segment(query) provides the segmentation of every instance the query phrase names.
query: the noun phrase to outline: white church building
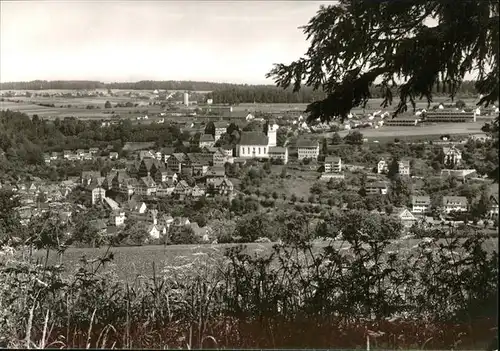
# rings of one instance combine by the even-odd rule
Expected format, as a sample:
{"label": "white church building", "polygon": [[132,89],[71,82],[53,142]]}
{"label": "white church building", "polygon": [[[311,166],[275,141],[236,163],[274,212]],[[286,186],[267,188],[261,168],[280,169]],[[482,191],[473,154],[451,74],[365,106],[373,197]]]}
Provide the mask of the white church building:
{"label": "white church building", "polygon": [[238,157],[247,158],[269,158],[269,148],[276,147],[277,145],[277,133],[279,126],[273,122],[266,123],[266,133],[260,132],[242,132],[239,142],[236,149],[236,153]]}

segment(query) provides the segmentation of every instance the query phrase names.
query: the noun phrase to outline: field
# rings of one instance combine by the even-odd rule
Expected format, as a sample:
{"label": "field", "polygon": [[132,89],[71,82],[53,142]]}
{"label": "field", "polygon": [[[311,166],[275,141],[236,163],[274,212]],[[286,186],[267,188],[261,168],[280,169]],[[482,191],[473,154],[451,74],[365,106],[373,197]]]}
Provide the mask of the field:
{"label": "field", "polygon": [[[145,246],[135,247],[118,247],[110,249],[114,255],[114,259],[104,270],[116,272],[119,279],[131,281],[135,279],[138,275],[149,276],[153,276],[153,264],[157,273],[161,272],[166,265],[177,265],[181,260],[194,258],[199,252],[203,252],[207,253],[214,250],[222,252],[227,248],[235,245],[233,244],[219,244],[215,245],[207,244],[205,245]],[[63,263],[70,271],[75,270],[82,256],[84,256],[89,259],[101,256],[106,252],[106,248],[91,249],[87,248],[69,248],[63,256]],[[246,245],[249,253],[262,254],[271,252],[273,244],[269,243],[263,244],[251,243]],[[489,252],[495,251],[498,252],[498,238],[491,238],[486,241],[486,246]],[[411,248],[421,240],[415,239],[408,239],[397,242],[404,248]],[[49,262],[53,263],[57,263],[59,259],[58,254],[54,251],[50,253]],[[34,254],[42,260],[45,256],[45,252],[41,251]],[[316,243],[315,246],[318,249],[327,244],[325,243]],[[334,247],[341,247],[341,242],[335,242]]]}
{"label": "field", "polygon": [[[365,129],[358,129],[369,142],[375,142],[373,141],[383,142],[392,141],[396,138],[409,142],[423,139],[428,140],[434,140],[438,139],[440,135],[446,134],[455,135],[462,135],[466,136],[472,133],[480,133],[484,122],[474,122],[470,123],[450,123],[435,125],[412,127],[382,127],[378,129],[367,128]],[[350,131],[343,130],[338,133],[341,137],[346,136]],[[329,132],[320,134],[320,135],[328,138],[332,136],[333,133]]]}
{"label": "field", "polygon": [[[124,117],[137,117],[135,111],[140,110],[153,114],[161,112],[161,106],[148,106],[150,100],[143,100],[119,95],[127,90],[112,90],[119,96],[107,97],[77,97],[73,98],[61,97],[42,97],[38,96],[33,98],[23,97],[13,97],[12,100],[19,100],[19,103],[13,102],[0,102],[0,109],[7,109],[16,110],[26,113],[30,115],[35,114],[48,118],[60,118],[72,116],[79,118],[102,118],[109,117],[109,114],[104,113],[104,103],[109,100],[114,105],[118,103],[124,103],[129,101],[135,103],[142,104],[142,106],[130,108],[112,108],[108,112],[114,111]],[[243,103],[232,107],[234,111],[251,111],[274,112],[290,110],[304,111],[308,105],[303,103],[293,104],[263,104]],[[361,108],[356,108],[352,110],[353,113],[372,112],[380,110],[381,99],[374,99],[369,102],[364,110]],[[439,97],[432,103],[450,103],[450,99],[443,97]],[[36,93],[44,92],[51,93],[57,92],[66,93],[73,92],[70,90],[43,90]],[[428,106],[425,100],[417,101],[417,108],[424,108]],[[474,105],[476,101],[475,99],[464,99],[467,105]],[[54,108],[36,105],[35,103],[55,104]],[[86,109],[87,105],[90,105],[101,108],[90,110]],[[138,93],[151,94],[151,91],[134,91]],[[388,109],[392,110],[394,105]],[[99,91],[106,91],[104,88]]]}
{"label": "field", "polygon": [[[289,104],[264,104],[242,103],[233,107],[233,111],[255,111],[257,110],[265,112],[274,112],[290,110],[304,111],[308,104],[303,103]],[[352,109],[352,112],[358,114],[364,111],[367,113],[382,110],[380,106],[383,100],[378,98],[371,99],[364,110],[360,107]],[[442,103],[450,104],[452,103],[450,99],[446,97],[436,97],[431,105]],[[426,100],[418,100],[416,103],[416,109],[428,108]],[[471,98],[461,99],[469,106],[474,106],[478,99]],[[396,100],[394,104],[385,110],[393,110],[397,104]]]}

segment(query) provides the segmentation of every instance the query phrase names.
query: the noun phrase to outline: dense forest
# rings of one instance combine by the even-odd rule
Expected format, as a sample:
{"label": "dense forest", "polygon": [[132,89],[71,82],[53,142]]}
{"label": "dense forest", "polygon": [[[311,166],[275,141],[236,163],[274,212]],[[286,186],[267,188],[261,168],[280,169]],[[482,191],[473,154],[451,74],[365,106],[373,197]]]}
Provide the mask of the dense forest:
{"label": "dense forest", "polygon": [[160,147],[173,144],[177,148],[182,150],[182,141],[188,141],[190,137],[188,133],[182,133],[177,126],[168,124],[132,125],[129,120],[123,120],[118,124],[102,128],[99,121],[86,121],[73,118],[57,119],[53,122],[41,119],[36,115],[31,119],[25,114],[8,110],[0,112],[0,177],[5,171],[17,169],[18,172],[26,166],[44,166],[43,152],[59,151],[66,149],[74,150],[79,148],[86,149],[92,147],[106,148],[109,144],[114,151],[120,151],[125,142],[154,142]]}
{"label": "dense forest", "polygon": [[[282,89],[271,86],[235,86],[228,89],[217,89],[208,94],[208,97],[212,97],[215,103],[227,103],[231,104],[244,103],[309,103],[325,98],[323,91],[315,91],[309,87],[303,87],[299,92],[294,93],[291,88],[287,89]],[[473,81],[464,81],[457,94],[457,97],[462,98],[473,97],[477,96]],[[434,86],[433,93],[436,96],[445,96],[449,93],[446,86]],[[370,93],[372,98],[382,98],[382,92],[380,88],[376,86],[371,86]],[[397,88],[392,88],[393,97],[398,95]]]}

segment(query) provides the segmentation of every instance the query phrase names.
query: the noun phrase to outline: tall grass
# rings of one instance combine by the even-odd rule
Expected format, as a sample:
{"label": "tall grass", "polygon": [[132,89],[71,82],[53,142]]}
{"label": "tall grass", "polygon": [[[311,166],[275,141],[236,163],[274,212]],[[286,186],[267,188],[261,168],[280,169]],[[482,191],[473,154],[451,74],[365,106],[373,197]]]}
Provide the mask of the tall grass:
{"label": "tall grass", "polygon": [[139,276],[132,282],[121,282],[111,273],[99,273],[112,258],[112,249],[97,260],[83,260],[77,272],[69,277],[63,275],[64,266],[39,264],[27,258],[21,259],[4,249],[0,269],[0,346],[31,348],[57,347],[80,348],[281,348],[289,347],[342,348],[366,347],[366,336],[370,335],[370,349],[423,348],[483,348],[496,333],[497,289],[497,254],[488,254],[482,249],[483,237],[477,235],[462,242],[451,239],[444,244],[427,238],[411,248],[402,247],[388,252],[386,242],[374,242],[363,239],[347,242],[342,246],[327,245],[320,250],[313,250],[309,243],[301,241],[275,246],[270,254],[247,253],[243,246],[222,250],[214,246],[207,252],[198,252],[192,257],[177,257],[174,264],[159,268],[154,265],[152,278]]}

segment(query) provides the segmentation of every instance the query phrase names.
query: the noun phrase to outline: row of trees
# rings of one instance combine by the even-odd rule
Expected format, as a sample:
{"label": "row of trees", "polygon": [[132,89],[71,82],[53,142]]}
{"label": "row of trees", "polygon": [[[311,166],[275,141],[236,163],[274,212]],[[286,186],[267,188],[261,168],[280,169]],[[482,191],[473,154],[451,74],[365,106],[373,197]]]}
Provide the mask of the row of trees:
{"label": "row of trees", "polygon": [[196,81],[157,81],[147,80],[135,82],[121,82],[105,83],[97,81],[88,81],[84,80],[72,81],[71,80],[65,81],[58,80],[56,81],[37,80],[25,82],[8,82],[0,83],[0,90],[36,90],[59,89],[63,90],[78,89],[90,90],[99,89],[115,89],[138,90],[176,90],[199,91],[211,91],[219,89],[228,89],[232,87],[244,87],[247,85]]}
{"label": "row of trees", "polygon": [[[267,86],[236,86],[230,88],[214,90],[206,96],[214,99],[214,103],[226,103],[230,104],[247,103],[311,103],[325,98],[326,94],[321,90],[314,90],[310,87],[305,87],[295,93],[292,88],[283,89]],[[476,96],[477,92],[473,81],[465,81],[457,91],[457,95],[464,97],[469,97]],[[369,93],[372,98],[382,98],[385,92],[375,85],[369,86]],[[439,85],[435,85],[432,90],[435,96],[442,96],[446,94],[440,89]],[[397,95],[397,89],[394,87],[390,89],[393,95]]]}

